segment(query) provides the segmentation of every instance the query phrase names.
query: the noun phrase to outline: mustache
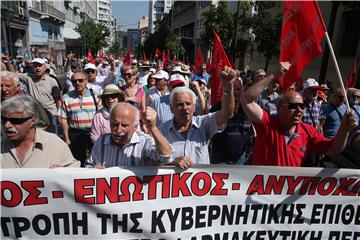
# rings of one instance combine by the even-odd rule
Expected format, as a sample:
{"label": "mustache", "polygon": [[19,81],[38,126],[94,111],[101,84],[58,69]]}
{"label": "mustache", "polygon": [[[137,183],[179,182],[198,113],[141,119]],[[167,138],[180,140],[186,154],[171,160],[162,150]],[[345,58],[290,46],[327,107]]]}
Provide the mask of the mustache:
{"label": "mustache", "polygon": [[17,133],[17,130],[14,128],[8,128],[10,129],[6,129],[5,132],[6,134]]}
{"label": "mustache", "polygon": [[112,135],[116,137],[124,137],[125,135],[125,133],[113,133]]}

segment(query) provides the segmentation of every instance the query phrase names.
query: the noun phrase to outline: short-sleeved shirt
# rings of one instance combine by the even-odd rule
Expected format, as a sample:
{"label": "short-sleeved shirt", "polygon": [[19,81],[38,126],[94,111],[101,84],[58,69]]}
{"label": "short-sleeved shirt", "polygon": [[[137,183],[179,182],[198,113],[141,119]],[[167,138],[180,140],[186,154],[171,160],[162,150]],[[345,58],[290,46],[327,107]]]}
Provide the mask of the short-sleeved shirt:
{"label": "short-sleeved shirt", "polygon": [[328,104],[322,105],[320,113],[320,120],[324,120],[323,129],[323,134],[328,138],[334,138],[336,135],[341,123],[341,120],[345,113],[346,109],[345,105],[343,104],[336,108],[335,106],[329,103]]}
{"label": "short-sleeved shirt", "polygon": [[52,78],[47,75],[45,75],[44,79],[40,80],[38,80],[32,75],[24,75],[23,79],[26,83],[28,86],[28,88],[30,95],[37,99],[47,111],[48,111],[53,115],[57,115],[57,112],[56,101],[60,99],[60,90],[57,81],[53,78]]}
{"label": "short-sleeved shirt", "polygon": [[148,103],[148,104],[150,107],[153,103],[154,99],[161,97],[161,96],[169,95],[169,94],[168,90],[164,95],[162,95],[161,91],[159,91],[155,86],[148,89],[147,95]]}
{"label": "short-sleeved shirt", "polygon": [[352,105],[351,108],[354,112],[355,118],[356,118],[356,122],[359,126],[360,122],[360,105],[356,104],[357,105]]}
{"label": "short-sleeved shirt", "polygon": [[194,75],[193,79],[194,81],[198,81],[200,80],[206,84],[207,85],[208,85],[210,80],[211,76],[210,74],[206,72],[203,74],[202,72],[198,72],[198,73]]}
{"label": "short-sleeved shirt", "polygon": [[95,101],[93,97],[87,88],[85,96],[81,96],[74,91],[68,93],[63,96],[63,100],[60,108],[58,114],[60,117],[67,120],[70,128],[81,129],[90,129],[92,125],[92,120],[96,112],[96,107],[95,102],[96,100],[97,104],[99,100],[95,97]]}
{"label": "short-sleeved shirt", "polygon": [[199,116],[193,116],[191,125],[186,137],[185,137],[176,129],[174,121],[172,119],[159,126],[160,130],[165,137],[171,145],[173,149],[173,156],[171,160],[173,160],[177,157],[187,156],[191,159],[194,164],[210,164],[210,161],[208,149],[208,145],[210,140],[216,133],[221,132],[225,129],[226,125],[218,126],[216,122],[216,113],[208,113],[210,114]]}
{"label": "short-sleeved shirt", "polygon": [[319,117],[320,113],[321,105],[319,101],[315,100],[312,104],[305,104],[304,114],[303,115],[302,120],[303,122],[311,125],[316,128],[319,122]]}
{"label": "short-sleeved shirt", "polygon": [[264,109],[272,115],[277,115],[277,109],[276,107],[279,95],[277,92],[274,92],[273,95],[270,96],[268,91],[266,90],[264,90],[261,94],[257,100],[257,102],[260,106],[260,107]]}
{"label": "short-sleeved shirt", "polygon": [[1,168],[47,168],[54,164],[58,165],[62,167],[80,167],[80,162],[75,159],[72,154],[67,144],[57,136],[55,134],[49,133],[41,129],[36,128],[35,139],[33,147],[27,153],[23,162],[20,162],[16,154],[16,150],[14,145],[9,141],[5,139],[2,140],[1,155],[0,161],[1,163]]}
{"label": "short-sleeved shirt", "polygon": [[116,145],[112,143],[111,134],[106,134],[101,136],[94,144],[90,158],[87,160],[86,165],[88,167],[93,167],[97,164],[100,164],[106,167],[121,166],[139,166],[148,165],[155,162],[168,162],[171,155],[162,155],[157,152],[154,139],[151,136],[141,132],[136,131],[133,134],[129,143],[121,148]]}
{"label": "short-sleeved shirt", "polygon": [[297,124],[295,133],[287,144],[286,138],[286,134],[282,129],[282,125],[280,119],[277,117],[270,117],[268,113],[263,110],[263,116],[261,122],[254,124],[257,134],[255,145],[254,154],[251,163],[253,165],[287,166],[300,167],[309,156],[312,153],[324,154],[330,146],[331,140],[318,133],[313,126],[301,122]]}

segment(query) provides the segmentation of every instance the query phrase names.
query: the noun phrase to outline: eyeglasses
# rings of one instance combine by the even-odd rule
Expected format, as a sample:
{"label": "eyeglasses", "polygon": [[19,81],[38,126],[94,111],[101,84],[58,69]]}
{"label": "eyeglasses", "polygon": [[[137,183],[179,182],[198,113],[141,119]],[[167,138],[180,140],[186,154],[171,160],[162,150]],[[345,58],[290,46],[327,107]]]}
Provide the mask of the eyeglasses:
{"label": "eyeglasses", "polygon": [[84,71],[89,74],[91,73],[91,74],[95,73],[95,70],[91,69],[87,69],[89,70]]}
{"label": "eyeglasses", "polygon": [[131,73],[125,73],[125,75],[124,76],[128,78],[132,77],[134,75]]}
{"label": "eyeglasses", "polygon": [[16,125],[20,125],[29,120],[34,116],[29,116],[31,117],[21,118],[11,118],[1,117],[1,121],[2,125],[6,125],[5,124],[8,120],[11,124]]}
{"label": "eyeglasses", "polygon": [[107,94],[109,95],[104,95],[103,98],[106,99],[112,98],[113,99],[117,98],[121,95],[119,94]]}
{"label": "eyeglasses", "polygon": [[72,82],[72,84],[76,84],[77,82],[81,83],[85,81],[85,79],[73,79]]}
{"label": "eyeglasses", "polygon": [[299,108],[302,110],[306,109],[305,108],[305,104],[303,103],[288,103],[286,104],[282,104],[283,106],[287,106],[287,108],[291,110],[295,110]]}

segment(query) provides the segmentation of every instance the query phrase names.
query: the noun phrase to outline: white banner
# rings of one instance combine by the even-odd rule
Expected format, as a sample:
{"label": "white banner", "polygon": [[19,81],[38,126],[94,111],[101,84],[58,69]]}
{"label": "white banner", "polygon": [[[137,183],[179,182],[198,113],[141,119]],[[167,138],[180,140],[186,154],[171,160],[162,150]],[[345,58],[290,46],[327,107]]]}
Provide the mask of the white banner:
{"label": "white banner", "polygon": [[98,169],[72,169],[68,168],[48,169],[10,169],[2,170],[1,185],[1,220],[2,238],[60,239],[197,239],[207,240],[212,239],[332,239],[360,239],[360,183],[358,170],[273,167],[219,166],[212,166],[195,167],[184,172],[174,168],[138,167]]}

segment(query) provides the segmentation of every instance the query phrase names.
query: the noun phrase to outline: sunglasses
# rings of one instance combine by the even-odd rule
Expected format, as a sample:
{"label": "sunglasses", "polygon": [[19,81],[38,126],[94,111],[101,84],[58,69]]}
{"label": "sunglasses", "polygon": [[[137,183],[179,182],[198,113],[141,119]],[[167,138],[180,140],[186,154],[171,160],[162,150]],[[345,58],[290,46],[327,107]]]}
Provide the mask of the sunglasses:
{"label": "sunglasses", "polygon": [[125,73],[124,76],[129,78],[133,76],[133,74],[131,73]]}
{"label": "sunglasses", "polygon": [[89,74],[91,73],[91,74],[95,73],[95,70],[91,69],[85,70],[85,72]]}
{"label": "sunglasses", "polygon": [[287,104],[282,104],[283,106],[287,106],[287,108],[291,110],[295,110],[299,108],[302,110],[306,109],[305,108],[305,104],[303,103],[289,103]]}
{"label": "sunglasses", "polygon": [[8,120],[11,124],[16,125],[20,125],[29,120],[34,116],[29,116],[31,117],[23,118],[11,118],[1,117],[2,124],[5,125],[5,124]]}
{"label": "sunglasses", "polygon": [[74,79],[70,82],[72,82],[72,84],[76,84],[77,82],[82,83],[86,80],[83,79]]}
{"label": "sunglasses", "polygon": [[104,95],[104,97],[102,98],[107,99],[112,98],[113,99],[117,98],[121,95],[119,94],[107,94],[109,95]]}

